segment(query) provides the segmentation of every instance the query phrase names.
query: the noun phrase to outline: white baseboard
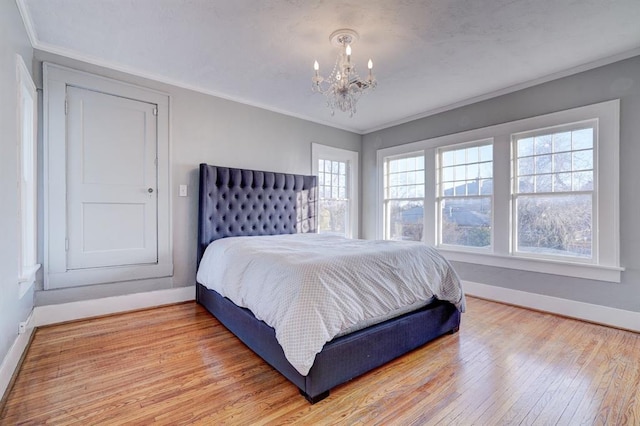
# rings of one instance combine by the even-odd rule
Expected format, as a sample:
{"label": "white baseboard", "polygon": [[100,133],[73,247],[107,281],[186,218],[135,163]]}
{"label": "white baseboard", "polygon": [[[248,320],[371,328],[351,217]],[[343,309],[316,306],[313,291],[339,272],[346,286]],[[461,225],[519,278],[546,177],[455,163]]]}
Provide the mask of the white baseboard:
{"label": "white baseboard", "polygon": [[549,296],[494,286],[464,280],[463,285],[466,294],[473,296],[551,313],[595,323],[628,330],[640,333],[640,312],[630,311]]}
{"label": "white baseboard", "polygon": [[25,333],[18,334],[12,346],[2,362],[0,366],[0,399],[4,396],[21,359],[26,349],[34,330],[33,321],[32,322],[33,315],[30,315],[27,321]]}
{"label": "white baseboard", "polygon": [[34,320],[35,326],[41,326],[123,312],[181,302],[195,299],[195,286],[184,287],[118,296],[52,305],[34,307]]}

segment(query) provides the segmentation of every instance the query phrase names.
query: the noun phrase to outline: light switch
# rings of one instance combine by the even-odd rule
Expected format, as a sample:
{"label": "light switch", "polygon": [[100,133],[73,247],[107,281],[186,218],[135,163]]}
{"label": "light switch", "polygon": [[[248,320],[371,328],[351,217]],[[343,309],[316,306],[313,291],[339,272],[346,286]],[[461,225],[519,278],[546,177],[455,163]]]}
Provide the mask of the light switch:
{"label": "light switch", "polygon": [[183,184],[179,185],[179,196],[182,197],[187,197],[188,193],[187,189],[187,185],[181,185]]}

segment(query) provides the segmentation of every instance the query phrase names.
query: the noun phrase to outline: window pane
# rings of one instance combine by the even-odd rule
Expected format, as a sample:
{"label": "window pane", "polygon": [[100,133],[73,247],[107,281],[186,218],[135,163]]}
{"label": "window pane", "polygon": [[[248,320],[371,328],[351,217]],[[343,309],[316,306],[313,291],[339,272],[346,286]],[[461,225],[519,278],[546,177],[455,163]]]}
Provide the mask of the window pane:
{"label": "window pane", "polygon": [[518,157],[528,156],[533,155],[534,152],[533,147],[533,138],[524,138],[526,139],[521,139],[518,141],[517,148],[518,146],[517,153]]}
{"label": "window pane", "polygon": [[588,129],[577,130],[572,132],[572,149],[575,150],[586,149],[593,148],[593,128],[586,128]]}
{"label": "window pane", "polygon": [[535,192],[551,192],[552,190],[552,175],[537,175],[535,178],[536,185],[536,189]]}
{"label": "window pane", "polygon": [[479,164],[480,170],[480,178],[492,178],[493,166],[492,162],[484,162],[486,163],[481,163]]}
{"label": "window pane", "polygon": [[482,198],[464,199],[443,199],[441,212],[442,216],[441,239],[443,244],[456,245],[474,247],[489,247],[491,244],[491,199],[487,197]]}
{"label": "window pane", "polygon": [[467,160],[465,160],[469,163],[474,163],[479,161],[479,154],[478,147],[472,147],[467,149]]}
{"label": "window pane", "polygon": [[[409,157],[392,159],[385,159],[385,164],[389,165],[386,169],[390,171],[385,174],[384,180],[389,186],[392,181],[394,186],[388,187],[384,204],[385,226],[384,234],[386,239],[421,240],[423,227],[423,201],[425,193],[425,185],[424,154]],[[454,169],[450,169],[451,175]]]}
{"label": "window pane", "polygon": [[318,175],[319,210],[320,218],[318,222],[320,233],[337,233],[345,236],[349,229],[348,218],[349,200],[347,199],[348,193],[346,174],[347,170],[347,161],[334,161],[319,159],[318,163],[320,168]]}
{"label": "window pane", "polygon": [[[491,197],[486,196],[493,194],[493,149],[492,144],[486,142],[482,145],[476,145],[450,151],[441,151],[442,158],[450,152],[454,153],[452,158],[448,158],[452,164],[448,167],[442,169],[442,181],[439,187],[439,204],[442,210],[438,224],[440,236],[439,244],[472,246],[477,247],[487,247],[491,245]],[[454,183],[449,183],[452,178]],[[441,160],[441,164],[446,161]]]}
{"label": "window pane", "polygon": [[552,135],[543,135],[534,137],[534,152],[536,155],[548,153],[552,152]]}
{"label": "window pane", "polygon": [[581,194],[570,194],[550,197],[528,196],[520,196],[517,200],[517,250],[523,252],[550,255],[570,256],[588,258],[592,257],[592,196]]}
{"label": "window pane", "polygon": [[572,167],[572,158],[571,153],[567,152],[562,153],[553,155],[553,171],[556,172],[571,171]]}
{"label": "window pane", "polygon": [[587,171],[585,172],[579,172],[573,173],[573,190],[578,191],[589,191],[593,190],[593,171]]}
{"label": "window pane", "polygon": [[536,157],[535,158],[535,174],[546,173],[550,173],[552,170],[552,155],[541,155]]}
{"label": "window pane", "polygon": [[553,148],[554,152],[558,152],[569,151],[571,150],[571,132],[563,132],[561,133],[557,133],[553,135]]}
{"label": "window pane", "polygon": [[493,183],[492,179],[485,179],[481,181],[480,192],[481,195],[489,195],[493,193],[493,187],[492,183]]}
{"label": "window pane", "polygon": [[466,167],[466,175],[467,179],[477,179],[479,176],[479,167],[477,163],[473,164],[468,164]]}
{"label": "window pane", "polygon": [[554,192],[560,192],[571,191],[572,187],[571,182],[572,173],[559,173],[554,176],[554,189],[553,187]]}
{"label": "window pane", "polygon": [[587,150],[581,151],[573,152],[573,170],[588,170],[593,169],[593,150]]}
{"label": "window pane", "polygon": [[451,151],[446,151],[442,153],[442,166],[445,167],[450,166],[454,164],[453,159],[453,152]]}
{"label": "window pane", "polygon": [[517,191],[521,193],[530,193],[534,192],[534,177],[532,176],[524,176],[526,177],[522,177],[518,178],[518,186]]}
{"label": "window pane", "polygon": [[493,160],[493,149],[492,145],[486,145],[479,147],[480,155],[480,161],[485,162],[489,161],[490,162],[494,161]]}
{"label": "window pane", "polygon": [[319,217],[318,221],[320,233],[325,233],[345,235],[347,230],[349,203],[347,200],[323,200],[319,206]]}
{"label": "window pane", "polygon": [[388,239],[397,240],[404,240],[421,241],[423,234],[423,216],[424,212],[423,205],[423,201],[389,201],[387,207],[387,235]]}
{"label": "window pane", "polygon": [[478,195],[479,189],[479,180],[466,181],[467,195],[472,196]]}
{"label": "window pane", "polygon": [[518,175],[530,175],[534,173],[534,157],[526,157],[518,160]]}

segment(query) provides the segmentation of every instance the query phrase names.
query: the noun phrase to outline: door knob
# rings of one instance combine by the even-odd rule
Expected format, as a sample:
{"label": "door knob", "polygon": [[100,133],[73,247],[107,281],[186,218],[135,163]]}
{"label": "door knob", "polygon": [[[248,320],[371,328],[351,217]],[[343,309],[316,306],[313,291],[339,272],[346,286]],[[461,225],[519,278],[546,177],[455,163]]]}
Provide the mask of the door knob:
{"label": "door knob", "polygon": [[154,191],[154,189],[152,188],[148,188],[148,193],[153,193]]}

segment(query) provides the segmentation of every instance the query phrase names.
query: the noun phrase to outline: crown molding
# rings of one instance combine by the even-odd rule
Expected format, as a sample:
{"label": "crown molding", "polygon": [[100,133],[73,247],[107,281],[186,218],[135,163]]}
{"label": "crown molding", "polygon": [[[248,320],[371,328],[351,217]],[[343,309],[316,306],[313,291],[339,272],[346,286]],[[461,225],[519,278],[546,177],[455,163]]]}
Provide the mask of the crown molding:
{"label": "crown molding", "polygon": [[147,72],[93,56],[82,54],[76,51],[41,42],[39,39],[29,12],[24,0],[16,0],[21,15],[32,46],[35,49],[128,74],[157,82],[243,104],[276,113],[361,135],[364,135],[469,105],[538,85],[640,55],[640,47],[583,64],[539,78],[531,80],[450,104],[376,126],[364,129],[341,125],[274,107],[269,105],[194,85],[164,76]]}
{"label": "crown molding", "polygon": [[431,116],[437,114],[473,104],[528,88],[565,77],[573,75],[640,55],[640,47],[593,61],[535,79],[490,92],[484,94],[430,110],[404,118],[388,122],[365,131],[361,134],[367,134]]}
{"label": "crown molding", "polygon": [[28,8],[25,3],[25,0],[16,0],[16,4],[18,8],[26,31],[31,44],[34,49],[39,42],[39,41],[31,15]]}

